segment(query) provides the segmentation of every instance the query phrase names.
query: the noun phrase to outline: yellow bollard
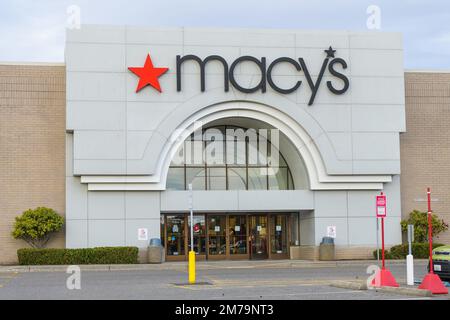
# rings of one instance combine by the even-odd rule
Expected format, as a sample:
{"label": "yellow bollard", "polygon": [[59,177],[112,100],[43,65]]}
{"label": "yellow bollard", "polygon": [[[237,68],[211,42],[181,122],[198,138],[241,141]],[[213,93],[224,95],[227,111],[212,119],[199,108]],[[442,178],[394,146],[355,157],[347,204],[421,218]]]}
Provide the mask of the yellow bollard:
{"label": "yellow bollard", "polygon": [[195,259],[195,255],[196,257],[195,251],[189,251],[188,269],[189,273],[189,282],[190,284],[194,284],[196,280],[196,274]]}

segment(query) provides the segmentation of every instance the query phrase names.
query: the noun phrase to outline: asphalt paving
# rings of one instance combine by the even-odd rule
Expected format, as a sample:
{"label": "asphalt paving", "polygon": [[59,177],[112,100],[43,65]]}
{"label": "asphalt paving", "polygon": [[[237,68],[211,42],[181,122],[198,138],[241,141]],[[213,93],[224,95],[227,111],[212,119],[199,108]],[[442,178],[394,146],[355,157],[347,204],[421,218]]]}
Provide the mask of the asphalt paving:
{"label": "asphalt paving", "polygon": [[[366,264],[331,267],[327,266],[306,267],[302,268],[294,267],[264,265],[256,266],[241,264],[236,267],[216,267],[197,271],[197,285],[187,285],[188,275],[183,268],[179,270],[166,268],[147,270],[80,271],[80,289],[68,289],[74,287],[72,274],[60,271],[46,272],[0,272],[0,299],[65,300],[89,300],[93,299],[106,300],[116,299],[125,300],[158,300],[162,299],[189,300],[205,299],[210,300],[293,300],[376,300],[399,299],[449,299],[448,295],[435,297],[415,297],[398,294],[377,292],[376,290],[356,290],[336,288],[329,285],[331,281],[342,280],[364,280],[368,277]],[[405,265],[390,265],[390,269],[399,282],[406,282]],[[420,279],[426,273],[425,266],[419,264],[415,271],[416,278]]]}

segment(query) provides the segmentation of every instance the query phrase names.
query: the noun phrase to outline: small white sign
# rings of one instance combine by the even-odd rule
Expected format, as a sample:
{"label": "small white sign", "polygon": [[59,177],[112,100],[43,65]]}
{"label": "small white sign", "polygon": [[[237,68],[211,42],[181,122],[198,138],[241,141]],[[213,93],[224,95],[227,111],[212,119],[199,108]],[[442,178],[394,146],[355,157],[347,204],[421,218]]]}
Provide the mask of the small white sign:
{"label": "small white sign", "polygon": [[261,226],[257,226],[257,230],[259,233],[262,229],[262,227]]}
{"label": "small white sign", "polygon": [[336,238],[336,226],[327,226],[327,237]]}
{"label": "small white sign", "polygon": [[173,225],[172,230],[173,233],[178,233],[179,230],[178,225]]}
{"label": "small white sign", "polygon": [[240,226],[235,226],[235,231],[238,232],[240,231]]}
{"label": "small white sign", "polygon": [[434,267],[434,271],[440,271],[438,272],[442,271],[441,266],[442,265],[436,265],[435,263]]}
{"label": "small white sign", "polygon": [[215,226],[215,232],[220,232],[220,226]]}
{"label": "small white sign", "polygon": [[276,231],[282,231],[282,229],[281,225],[277,225],[276,227]]}
{"label": "small white sign", "polygon": [[386,207],[377,207],[377,217],[386,217]]}
{"label": "small white sign", "polygon": [[141,241],[148,241],[148,229],[146,228],[138,228],[138,240]]}

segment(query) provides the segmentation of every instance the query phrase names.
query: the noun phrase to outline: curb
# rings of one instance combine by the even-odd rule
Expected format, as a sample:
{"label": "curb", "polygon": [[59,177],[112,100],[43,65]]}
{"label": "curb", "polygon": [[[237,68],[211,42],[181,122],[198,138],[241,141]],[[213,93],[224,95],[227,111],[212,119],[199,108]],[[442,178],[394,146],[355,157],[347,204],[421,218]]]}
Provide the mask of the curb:
{"label": "curb", "polygon": [[431,291],[416,288],[408,287],[373,287],[369,289],[365,281],[332,281],[329,285],[333,287],[348,289],[355,290],[375,290],[376,292],[396,294],[403,295],[425,297],[433,297]]}
{"label": "curb", "polygon": [[[227,269],[259,269],[282,268],[297,268],[301,269],[312,268],[331,268],[353,266],[366,266],[376,264],[376,260],[352,260],[330,261],[315,261],[295,260],[277,261],[269,260],[264,262],[240,261],[200,262],[197,263],[197,270]],[[80,265],[81,271],[134,271],[157,270],[187,270],[187,262],[167,262],[160,264],[150,264],[106,265]],[[66,272],[68,266],[64,265],[37,265],[35,266],[0,266],[0,272],[16,272],[20,273],[27,272]],[[406,263],[402,260],[393,260],[387,262],[387,266],[394,265],[401,265]],[[416,260],[414,265],[423,266],[427,264],[429,260]]]}
{"label": "curb", "polygon": [[432,291],[421,289],[416,288],[400,287],[381,287],[372,289],[378,292],[387,293],[400,294],[412,296],[431,297],[433,296],[431,292]]}

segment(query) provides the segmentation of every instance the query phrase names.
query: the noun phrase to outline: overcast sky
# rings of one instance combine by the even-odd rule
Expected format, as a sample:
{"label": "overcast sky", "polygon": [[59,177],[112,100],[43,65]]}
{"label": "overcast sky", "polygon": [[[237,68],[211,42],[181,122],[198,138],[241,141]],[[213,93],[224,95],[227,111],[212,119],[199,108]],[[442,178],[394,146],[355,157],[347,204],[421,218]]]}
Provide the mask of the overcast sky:
{"label": "overcast sky", "polygon": [[369,16],[366,9],[371,5],[377,5],[381,10],[380,31],[391,31],[402,32],[404,36],[405,69],[450,69],[450,0],[393,0],[377,1],[353,0],[172,0],[0,0],[0,61],[18,61],[63,62],[64,55],[65,30],[68,18],[67,9],[71,5],[77,5],[81,10],[81,24],[102,24],[156,26],[244,27],[275,28],[368,30],[367,23]]}

